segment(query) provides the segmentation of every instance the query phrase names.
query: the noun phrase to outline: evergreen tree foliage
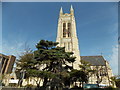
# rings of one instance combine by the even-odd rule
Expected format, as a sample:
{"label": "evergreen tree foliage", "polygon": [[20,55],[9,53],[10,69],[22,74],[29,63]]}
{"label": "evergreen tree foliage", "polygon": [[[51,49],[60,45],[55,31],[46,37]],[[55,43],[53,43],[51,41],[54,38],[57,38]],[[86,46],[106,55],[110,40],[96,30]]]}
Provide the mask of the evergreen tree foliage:
{"label": "evergreen tree foliage", "polygon": [[[39,88],[39,86],[42,80],[43,83],[44,88],[45,87],[49,85],[53,88],[52,89],[55,87],[64,87],[69,86],[75,82],[75,83],[77,82],[84,83],[82,82],[87,83],[88,79],[88,72],[90,72],[89,65],[88,63],[83,63],[83,61],[81,66],[80,64],[80,70],[73,69],[73,66],[72,66],[75,61],[75,57],[73,57],[73,52],[65,52],[65,47],[60,47],[56,46],[59,44],[56,42],[55,42],[44,40],[40,40],[36,45],[36,50],[32,52],[31,50],[28,50],[21,55],[18,61],[17,66],[16,72],[18,75],[20,80],[21,79],[25,78],[28,79],[32,78],[36,83]],[[24,71],[24,78],[23,76],[23,72],[20,76],[19,72],[23,71],[22,72]]]}
{"label": "evergreen tree foliage", "polygon": [[[75,60],[75,57],[70,57],[74,54],[71,52],[65,52],[65,48],[63,47],[57,47],[58,43],[50,41],[41,40],[39,43],[38,42],[36,46],[37,50],[35,51],[34,52],[34,57],[36,61],[42,65],[42,71],[52,72],[50,73],[53,75],[55,75],[55,77],[54,77],[50,80],[49,78],[51,77],[44,77],[44,82],[43,86],[47,86],[46,85],[48,81],[49,80],[51,82],[55,81],[59,81],[60,84],[60,81],[62,85],[63,81],[62,83],[63,80],[61,79],[63,79],[69,75],[68,73],[68,69],[69,70],[73,69],[72,64]],[[71,66],[69,65],[67,64],[71,64]]]}

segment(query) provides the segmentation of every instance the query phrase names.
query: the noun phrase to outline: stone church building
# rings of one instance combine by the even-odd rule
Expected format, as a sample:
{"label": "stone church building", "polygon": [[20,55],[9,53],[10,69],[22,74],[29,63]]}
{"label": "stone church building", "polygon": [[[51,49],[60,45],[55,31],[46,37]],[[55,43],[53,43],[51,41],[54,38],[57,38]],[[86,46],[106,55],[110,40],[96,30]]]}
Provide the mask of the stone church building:
{"label": "stone church building", "polygon": [[[103,56],[80,56],[79,44],[78,41],[76,27],[76,23],[75,19],[74,10],[72,6],[71,5],[70,12],[71,13],[63,13],[62,7],[60,10],[58,22],[58,28],[56,42],[59,42],[59,45],[57,46],[64,47],[65,47],[66,52],[73,52],[75,57],[76,57],[76,61],[72,64],[74,69],[79,69],[79,64],[81,64],[80,60],[81,61],[82,60],[90,63],[90,68],[94,70],[95,70],[99,71],[93,74],[89,77],[89,82],[87,83],[92,84],[97,84],[95,83],[100,82],[101,85],[105,85],[107,86],[112,85],[110,78],[113,76],[112,73],[112,71],[110,67],[108,62],[105,60]],[[30,83],[28,83],[34,85],[35,83],[36,82],[32,79],[29,79]],[[24,79],[22,84],[23,86],[27,85],[27,81]]]}
{"label": "stone church building", "polygon": [[91,66],[89,67],[92,69],[97,71],[96,73],[92,74],[92,75],[89,79],[89,83],[92,84],[96,84],[97,82],[101,84],[101,85],[105,85],[107,86],[111,85],[110,77],[111,78],[113,76],[112,71],[109,65],[108,61],[105,60],[103,56],[80,56],[79,44],[78,41],[76,27],[76,23],[75,19],[74,10],[72,6],[71,5],[70,12],[71,13],[63,13],[62,7],[61,7],[59,15],[58,24],[58,28],[56,42],[59,42],[59,45],[57,46],[64,47],[65,47],[66,52],[73,52],[75,57],[76,57],[76,60],[74,64],[73,63],[73,68],[76,69],[80,68],[79,67],[79,64],[81,64],[80,61],[83,60],[86,62],[89,62]]}

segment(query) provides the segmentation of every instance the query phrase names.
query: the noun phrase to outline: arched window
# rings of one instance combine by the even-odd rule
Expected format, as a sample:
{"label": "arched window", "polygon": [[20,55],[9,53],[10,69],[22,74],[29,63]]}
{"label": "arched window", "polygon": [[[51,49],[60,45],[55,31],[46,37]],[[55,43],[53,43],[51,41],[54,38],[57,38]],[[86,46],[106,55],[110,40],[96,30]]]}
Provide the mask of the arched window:
{"label": "arched window", "polygon": [[14,80],[13,76],[11,79]]}
{"label": "arched window", "polygon": [[66,37],[66,23],[63,23],[63,37]]}
{"label": "arched window", "polygon": [[68,23],[68,37],[71,37],[71,23]]}

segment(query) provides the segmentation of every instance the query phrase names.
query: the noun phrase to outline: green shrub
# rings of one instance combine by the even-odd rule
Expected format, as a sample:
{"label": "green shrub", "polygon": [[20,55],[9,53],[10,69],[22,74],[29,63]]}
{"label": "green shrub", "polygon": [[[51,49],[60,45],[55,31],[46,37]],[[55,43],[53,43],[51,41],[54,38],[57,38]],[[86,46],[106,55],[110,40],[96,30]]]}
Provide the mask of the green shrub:
{"label": "green shrub", "polygon": [[2,82],[2,86],[5,86],[4,82],[3,84]]}
{"label": "green shrub", "polygon": [[33,87],[33,85],[32,84],[28,84],[24,87]]}

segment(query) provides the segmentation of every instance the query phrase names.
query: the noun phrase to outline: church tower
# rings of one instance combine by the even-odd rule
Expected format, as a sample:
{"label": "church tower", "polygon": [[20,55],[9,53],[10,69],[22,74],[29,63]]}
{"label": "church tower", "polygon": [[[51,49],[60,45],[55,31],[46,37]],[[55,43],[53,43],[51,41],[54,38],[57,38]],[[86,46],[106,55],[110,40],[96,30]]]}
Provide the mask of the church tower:
{"label": "church tower", "polygon": [[74,14],[74,10],[71,4],[70,12],[69,14],[67,13],[63,13],[62,7],[61,7],[59,15],[58,24],[58,29],[56,41],[57,42],[60,44],[57,46],[61,47],[65,47],[65,51],[68,52],[73,52],[75,57],[76,57],[76,61],[73,63],[73,67],[74,69],[78,69],[79,68],[78,64],[80,64],[80,54],[78,40],[76,32],[76,24]]}

